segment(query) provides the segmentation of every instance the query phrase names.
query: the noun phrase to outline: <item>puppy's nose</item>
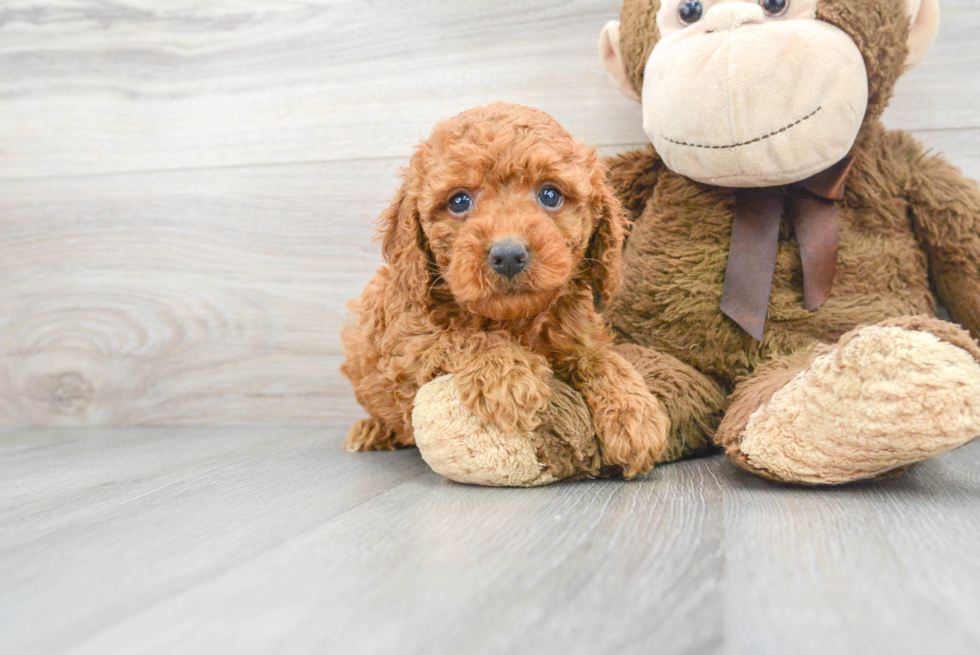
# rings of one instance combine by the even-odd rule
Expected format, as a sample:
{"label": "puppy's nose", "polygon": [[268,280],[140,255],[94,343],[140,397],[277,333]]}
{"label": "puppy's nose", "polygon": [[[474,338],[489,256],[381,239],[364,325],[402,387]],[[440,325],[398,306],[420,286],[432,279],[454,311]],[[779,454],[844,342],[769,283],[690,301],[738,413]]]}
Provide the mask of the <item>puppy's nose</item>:
{"label": "puppy's nose", "polygon": [[488,261],[491,267],[498,273],[511,279],[526,268],[529,256],[526,246],[518,241],[509,239],[492,245],[488,254]]}

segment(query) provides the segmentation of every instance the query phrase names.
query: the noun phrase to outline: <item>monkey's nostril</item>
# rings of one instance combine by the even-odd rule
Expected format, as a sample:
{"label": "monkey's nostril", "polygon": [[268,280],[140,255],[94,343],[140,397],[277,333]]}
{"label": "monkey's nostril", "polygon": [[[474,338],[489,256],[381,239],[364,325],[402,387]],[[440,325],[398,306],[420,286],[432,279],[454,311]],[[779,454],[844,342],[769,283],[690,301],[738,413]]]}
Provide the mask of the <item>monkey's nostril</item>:
{"label": "monkey's nostril", "polygon": [[491,267],[499,274],[512,278],[521,272],[526,268],[530,255],[525,245],[518,241],[510,239],[493,244],[488,252],[488,261]]}

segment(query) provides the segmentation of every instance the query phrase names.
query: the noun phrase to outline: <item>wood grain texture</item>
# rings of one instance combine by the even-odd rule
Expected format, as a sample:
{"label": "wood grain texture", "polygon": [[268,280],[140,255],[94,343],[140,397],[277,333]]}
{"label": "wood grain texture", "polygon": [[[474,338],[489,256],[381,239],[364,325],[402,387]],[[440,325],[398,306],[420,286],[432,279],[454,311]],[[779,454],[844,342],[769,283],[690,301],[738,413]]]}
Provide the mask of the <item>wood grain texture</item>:
{"label": "wood grain texture", "polygon": [[980,444],[974,444],[933,465],[921,466],[905,476],[882,483],[827,490],[776,489],[760,480],[725,469],[741,489],[738,501],[727,505],[725,534],[739,537],[727,541],[726,561],[741,564],[728,570],[726,605],[729,609],[731,650],[750,654],[761,639],[785,652],[842,653],[977,653],[980,649],[980,562],[976,544],[980,542]]}
{"label": "wood grain texture", "polygon": [[487,489],[450,484],[426,468],[416,451],[351,455],[339,449],[343,428],[140,428],[127,430],[25,430],[0,432],[0,652],[24,654],[338,653],[470,654],[591,653],[734,655],[925,653],[972,655],[980,649],[980,564],[975,553],[980,537],[980,442],[927,463],[899,478],[830,490],[785,488],[742,473],[719,456],[661,467],[648,480],[588,482],[530,490]]}
{"label": "wood grain texture", "polygon": [[[619,0],[533,0],[524,2],[428,0],[416,2],[341,0],[233,0],[156,2],[151,0],[53,2],[49,0],[7,0],[0,29],[0,141],[3,145],[0,178],[12,178],[407,156],[419,135],[428,133],[435,122],[470,107],[496,100],[521,102],[552,112],[571,132],[596,145],[640,143],[644,138],[632,104],[613,92],[597,59],[596,44],[602,24],[618,15]],[[944,1],[944,32],[934,54],[905,80],[889,119],[910,130],[978,127],[980,53],[973,45],[978,10],[970,0]]]}
{"label": "wood grain texture", "polygon": [[[553,113],[568,129],[610,154],[643,143],[638,106],[618,96],[596,60],[595,41],[602,24],[618,13],[618,0],[498,2],[308,0],[298,1],[7,0],[0,13],[0,425],[186,425],[254,423],[312,425],[351,420],[361,414],[337,369],[342,357],[338,335],[346,300],[356,296],[380,261],[371,239],[372,223],[396,189],[395,174],[416,142],[438,121],[468,107],[500,99],[535,105]],[[934,53],[901,81],[887,124],[910,129],[973,177],[980,177],[980,55],[973,38],[980,26],[980,7],[970,0],[943,0],[945,23]]]}
{"label": "wood grain texture", "polygon": [[630,114],[631,104],[615,96],[598,61],[596,46],[601,26],[619,11],[616,0],[532,0],[523,2],[430,0],[416,2],[341,0],[241,0],[157,2],[150,0],[54,2],[14,0],[0,31],[0,140],[8,156],[0,167],[1,178],[339,160],[407,156],[415,142],[438,121],[462,110],[498,99],[533,105],[552,112],[580,137],[599,143],[633,143],[643,136]]}
{"label": "wood grain texture", "polygon": [[[7,208],[0,250],[0,353],[0,422],[28,424],[187,424],[254,421],[316,423],[352,416],[353,397],[338,371],[341,358],[339,330],[345,315],[344,303],[358,293],[380,261],[371,241],[373,225],[394,185],[395,162],[347,163],[21,181],[0,185],[0,206]],[[327,181],[344,176],[342,189]]]}

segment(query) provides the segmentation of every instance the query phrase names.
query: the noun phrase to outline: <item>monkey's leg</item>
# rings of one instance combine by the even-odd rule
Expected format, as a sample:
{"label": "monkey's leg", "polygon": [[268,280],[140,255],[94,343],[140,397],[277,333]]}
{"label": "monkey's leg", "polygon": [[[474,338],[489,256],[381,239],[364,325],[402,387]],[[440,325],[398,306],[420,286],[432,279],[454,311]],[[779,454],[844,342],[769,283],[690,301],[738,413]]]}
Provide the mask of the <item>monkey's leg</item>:
{"label": "monkey's leg", "polygon": [[845,483],[892,473],[960,446],[980,436],[980,348],[963,329],[932,317],[907,317],[853,330],[833,346],[821,346],[767,364],[738,386],[715,440],[739,466],[762,476],[786,482],[817,485]]}
{"label": "monkey's leg", "polygon": [[583,396],[565,383],[552,378],[550,405],[540,414],[541,422],[533,432],[503,430],[495,425],[484,423],[463,405],[453,377],[448,374],[425,385],[417,392],[413,421],[415,438],[422,456],[434,471],[457,482],[488,486],[533,487],[567,479],[577,479],[598,475],[600,466],[598,443],[590,412]]}
{"label": "monkey's leg", "polygon": [[713,449],[712,440],[724,411],[726,403],[726,394],[715,381],[673,357],[638,345],[624,344],[615,346],[615,350],[636,368],[653,394],[664,406],[671,424],[667,447],[658,463],[666,463],[684,458],[703,454]]}
{"label": "monkey's leg", "polygon": [[[461,404],[452,376],[444,376],[422,387],[417,394],[413,419],[414,435],[423,458],[436,472],[458,482],[491,486],[538,486],[561,480],[614,475],[619,471],[601,468],[598,443],[588,407],[583,396],[563,382],[552,380],[552,399],[543,416],[541,425],[532,432],[506,432],[480,421]],[[650,389],[662,402],[672,422],[667,446],[659,464],[706,452],[712,448],[712,436],[724,409],[725,395],[716,383],[676,359],[639,346],[618,346],[614,349],[638,369]]]}

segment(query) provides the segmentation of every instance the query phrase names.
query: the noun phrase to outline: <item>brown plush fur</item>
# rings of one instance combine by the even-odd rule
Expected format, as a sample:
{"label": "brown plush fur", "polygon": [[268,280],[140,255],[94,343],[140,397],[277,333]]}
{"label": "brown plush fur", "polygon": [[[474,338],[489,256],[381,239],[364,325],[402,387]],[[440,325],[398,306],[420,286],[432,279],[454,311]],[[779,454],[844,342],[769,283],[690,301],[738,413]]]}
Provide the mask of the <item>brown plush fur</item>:
{"label": "brown plush fur", "polygon": [[[909,24],[901,0],[821,0],[817,16],[848,33],[863,53],[869,76],[870,102],[862,131],[851,154],[856,160],[840,209],[841,231],[837,274],[831,299],[814,313],[802,309],[802,270],[798,245],[786,221],[781,234],[766,334],[760,345],[719,311],[731,236],[734,190],[703,185],[667,170],[651,146],[609,160],[612,181],[625,207],[634,214],[635,225],[624,252],[625,289],[605,311],[618,341],[654,349],[677,359],[686,377],[701,376],[700,386],[710,389],[716,380],[729,388],[744,380],[717,438],[739,464],[746,465],[738,453],[738,437],[750,414],[816,356],[823,344],[833,344],[856,327],[914,315],[934,317],[938,299],[975,339],[980,338],[980,190],[940,157],[926,155],[916,140],[902,132],[887,132],[879,120],[904,65]],[[660,3],[656,0],[626,0],[621,15],[622,55],[635,90],[642,89],[643,66],[659,36],[653,20]],[[688,417],[716,417],[717,402],[703,401],[684,410]],[[967,334],[950,325],[945,340],[975,349]],[[679,406],[681,389],[664,397],[666,407]]]}
{"label": "brown plush fur", "polygon": [[[385,264],[352,307],[353,319],[342,333],[347,359],[342,368],[353,384],[357,398],[372,416],[353,425],[345,446],[351,450],[384,449],[414,444],[411,415],[417,389],[440,375],[452,373],[463,404],[482,420],[508,430],[532,430],[539,425],[552,393],[549,381],[553,374],[581,392],[593,414],[603,465],[621,467],[628,477],[650,470],[664,448],[668,421],[660,403],[647,389],[640,375],[610,348],[611,339],[594,307],[593,290],[607,303],[621,281],[621,251],[628,223],[606,179],[606,171],[592,150],[574,141],[550,116],[536,110],[501,103],[469,111],[438,126],[414,154],[396,198],[380,220]],[[528,268],[512,280],[494,273],[486,259],[491,244],[507,237],[524,241],[530,253]],[[564,194],[564,205],[549,211],[536,202],[537,192],[547,182]],[[475,198],[474,209],[464,216],[452,215],[446,204],[461,189]]]}
{"label": "brown plush fur", "polygon": [[541,424],[532,435],[531,442],[535,450],[536,458],[543,472],[557,480],[568,479],[580,479],[599,475],[602,464],[592,423],[592,418],[580,395],[573,388],[559,380],[553,380],[552,385],[552,400],[543,415]]}
{"label": "brown plush fur", "polygon": [[[820,344],[791,356],[774,360],[762,366],[734,392],[724,421],[716,435],[716,440],[739,466],[767,478],[781,480],[778,474],[754,463],[743,450],[743,437],[757,409],[773,402],[774,396],[806,370],[811,385],[820,383],[820,373],[814,373],[817,360],[829,358],[843,373],[843,377],[834,377],[827,407],[816,409],[821,391],[794,398],[792,414],[799,425],[805,425],[804,415],[813,407],[823,424],[832,420],[836,408],[847,407],[847,412],[856,409],[871,418],[860,434],[836,433],[837,444],[815,444],[805,437],[789,443],[780,440],[781,451],[791,457],[803,443],[806,455],[833,446],[843,446],[834,459],[834,467],[806,465],[807,483],[813,484],[836,475],[846,480],[891,474],[888,470],[883,471],[874,451],[882,448],[873,435],[881,421],[879,413],[895,416],[912,413],[921,422],[952,405],[980,414],[975,393],[961,395],[955,390],[980,384],[979,368],[974,364],[972,377],[960,379],[943,376],[944,364],[941,360],[951,352],[980,364],[980,347],[960,328],[942,320],[920,316],[890,319],[873,326],[862,326],[845,335],[834,345]],[[963,443],[963,436],[956,427],[958,411],[935,425],[936,432],[922,437],[912,428],[890,432],[884,458],[890,461],[914,461]],[[949,349],[946,353],[937,347],[932,358],[920,359],[913,350],[894,345],[911,333],[926,333]],[[925,387],[914,384],[909,376],[898,373],[903,369],[912,370],[917,367],[927,371]],[[887,336],[888,341],[869,348],[883,331],[900,331]],[[903,397],[901,390],[907,383],[922,394]],[[858,407],[851,404],[857,388],[862,399]],[[879,405],[862,400],[873,395]],[[977,432],[966,432],[967,440],[977,436]],[[856,387],[852,382],[855,375],[862,376]],[[859,424],[867,417],[855,418],[854,422]],[[899,352],[886,354],[889,347]],[[919,374],[917,382],[923,383],[923,376]]]}
{"label": "brown plush fur", "polygon": [[651,349],[631,344],[619,344],[613,348],[636,369],[643,378],[649,390],[664,404],[671,426],[667,446],[657,463],[666,463],[686,457],[701,455],[712,450],[712,435],[725,410],[726,395],[720,386],[691,367],[673,357]]}

